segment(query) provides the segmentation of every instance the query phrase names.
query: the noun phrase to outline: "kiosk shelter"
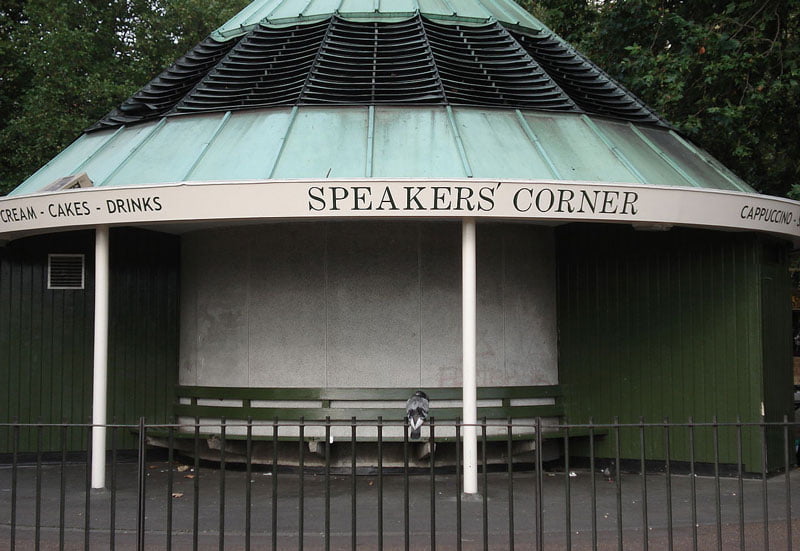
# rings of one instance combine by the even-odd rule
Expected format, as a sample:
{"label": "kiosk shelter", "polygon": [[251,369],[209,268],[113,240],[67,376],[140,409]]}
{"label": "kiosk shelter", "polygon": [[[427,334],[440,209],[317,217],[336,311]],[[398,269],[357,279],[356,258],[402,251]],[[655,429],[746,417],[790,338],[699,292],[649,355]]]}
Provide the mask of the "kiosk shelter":
{"label": "kiosk shelter", "polygon": [[[759,194],[511,0],[256,0],[91,128],[0,202],[0,377],[8,397],[0,402],[4,420],[121,422],[220,419],[323,418],[328,415],[402,420],[404,399],[418,388],[428,392],[433,416],[527,420],[543,415],[549,422],[686,421],[780,420],[791,411],[791,318],[787,255],[800,238],[800,203]],[[743,450],[747,469],[760,468],[760,437],[746,433]],[[721,441],[721,461],[736,462],[734,442]],[[663,456],[663,439],[648,440],[648,458]],[[711,443],[698,444],[697,460],[711,460]],[[597,456],[612,455],[611,441],[598,440]],[[102,428],[96,428],[95,450],[106,448]],[[670,456],[684,459],[689,450],[676,443]],[[56,432],[45,434],[44,446],[56,446]],[[623,436],[623,457],[637,448]],[[770,462],[783,463],[770,446]]]}

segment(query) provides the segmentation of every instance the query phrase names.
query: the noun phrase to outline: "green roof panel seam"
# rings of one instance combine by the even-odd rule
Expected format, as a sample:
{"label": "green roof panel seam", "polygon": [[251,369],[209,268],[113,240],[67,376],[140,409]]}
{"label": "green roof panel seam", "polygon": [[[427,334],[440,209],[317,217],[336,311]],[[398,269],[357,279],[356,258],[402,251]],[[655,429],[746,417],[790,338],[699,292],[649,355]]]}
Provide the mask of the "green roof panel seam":
{"label": "green roof panel seam", "polygon": [[139,142],[117,166],[104,178],[102,182],[95,183],[95,186],[100,187],[104,185],[120,172],[120,171],[143,146],[154,137],[157,132],[161,130],[167,121],[167,117],[162,117],[144,137]]}
{"label": "green roof panel seam", "polygon": [[81,162],[78,165],[73,171],[73,174],[78,174],[91,160],[95,158],[97,154],[106,149],[109,145],[121,132],[126,126],[122,125],[106,140],[93,152],[89,155]]}
{"label": "green roof panel seam", "polygon": [[[10,192],[9,195],[17,195],[24,194],[28,191],[25,188],[27,183],[35,181],[41,175],[50,167],[52,166],[61,154],[53,158],[37,170],[30,176],[19,186]],[[73,147],[86,140],[88,135],[83,134],[68,147]],[[34,190],[31,192],[36,192],[41,191],[41,187],[48,184],[46,183],[39,185],[39,189]]]}
{"label": "green roof panel seam", "polygon": [[206,154],[210,146],[216,139],[231,117],[231,111],[227,111],[208,140],[204,143],[197,157],[193,162],[185,174],[183,178],[184,181],[188,180],[190,176],[204,157]]}
{"label": "green roof panel seam", "polygon": [[368,111],[368,124],[367,143],[365,177],[369,178],[372,177],[373,169],[374,141],[375,115],[375,106],[370,105]]}
{"label": "green roof panel seam", "polygon": [[559,171],[548,154],[547,154],[538,137],[529,124],[520,110],[516,108],[517,119],[525,134],[532,143],[543,160],[544,160],[554,179],[562,179]]}
{"label": "green roof panel seam", "polygon": [[290,133],[297,117],[299,108],[296,104],[292,109],[284,134],[280,140],[280,146],[279,146],[267,176],[268,180],[272,178],[279,163]]}
{"label": "green roof panel seam", "polygon": [[442,0],[442,2],[446,5],[453,15],[455,15],[458,13],[457,12],[453,7],[449,0]]}
{"label": "green roof panel seam", "polygon": [[647,185],[649,184],[647,179],[641,174],[624,154],[602,130],[597,125],[591,118],[584,114],[579,116],[595,135],[599,137],[614,155],[625,167],[640,183]]}
{"label": "green roof panel seam", "polygon": [[745,192],[751,192],[751,190],[741,185],[741,183],[732,177],[725,171],[719,168],[704,151],[700,150],[679,134],[670,128],[669,132],[673,137],[687,149],[699,157],[717,173],[721,175],[724,179],[734,186],[737,190]]}
{"label": "green roof panel seam", "polygon": [[484,2],[477,2],[477,4],[482,11],[486,14],[487,20],[488,21],[496,20],[496,19],[490,10],[489,11],[483,3]]}
{"label": "green roof panel seam", "polygon": [[639,137],[644,143],[662,159],[686,181],[693,187],[700,188],[703,186],[693,178],[670,158],[637,128],[634,124],[629,122],[628,125],[633,131],[635,135]]}
{"label": "green roof panel seam", "polygon": [[453,132],[457,147],[465,173],[468,178],[472,178],[473,174],[462,140],[461,136],[456,123],[451,106],[447,104],[446,110],[451,129]]}
{"label": "green roof panel seam", "polygon": [[520,23],[519,19],[514,19],[514,17],[510,14],[501,6],[494,0],[488,0],[491,4],[497,8],[499,12],[503,14],[507,21],[513,25],[519,25]]}

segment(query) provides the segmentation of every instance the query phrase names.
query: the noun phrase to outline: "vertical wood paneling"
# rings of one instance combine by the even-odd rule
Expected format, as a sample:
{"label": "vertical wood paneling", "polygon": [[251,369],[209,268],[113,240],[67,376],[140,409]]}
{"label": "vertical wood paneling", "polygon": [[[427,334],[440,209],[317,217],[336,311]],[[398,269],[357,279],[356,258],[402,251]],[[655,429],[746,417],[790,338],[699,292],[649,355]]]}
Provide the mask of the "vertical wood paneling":
{"label": "vertical wood paneling", "polygon": [[[86,370],[91,371],[91,359],[76,361],[76,353],[83,355],[83,347],[75,345],[91,337],[91,317],[73,316],[74,304],[86,305],[80,311],[91,311],[92,300],[91,281],[84,291],[46,290],[47,253],[84,253],[91,247],[91,232],[78,232],[68,234],[58,234],[44,238],[31,238],[15,241],[0,249],[0,325],[2,332],[0,343],[0,377],[6,384],[7,399],[2,410],[3,420],[18,419],[22,422],[61,422],[64,418],[74,422],[85,422],[91,405],[82,401]],[[44,449],[58,449],[60,445],[58,429],[47,429],[42,432]],[[35,445],[35,432],[21,432],[23,450],[33,450]],[[82,441],[76,432],[67,447],[77,448]],[[7,438],[0,442],[0,451],[9,451],[10,443]]]}
{"label": "vertical wood paneling", "polygon": [[[152,232],[125,229],[112,232],[111,272],[111,307],[112,317],[109,348],[110,389],[113,401],[109,405],[109,418],[116,418],[118,422],[135,423],[140,416],[145,416],[149,422],[162,423],[170,421],[173,398],[171,391],[177,381],[177,346],[178,330],[176,312],[177,307],[179,247],[178,238]],[[135,441],[126,439],[122,445],[133,446]]]}
{"label": "vertical wood paneling", "polygon": [[[763,359],[764,364],[763,379],[765,411],[765,420],[773,422],[783,421],[784,414],[788,414],[791,421],[793,411],[792,382],[792,348],[790,339],[786,338],[784,329],[787,324],[791,325],[791,309],[789,301],[784,298],[790,295],[791,290],[787,267],[788,249],[777,244],[767,243],[764,248],[761,278],[762,282],[762,314],[761,325],[764,338]],[[777,428],[770,431],[768,439],[768,454],[771,469],[784,466],[783,447],[783,431]]]}
{"label": "vertical wood paneling", "polygon": [[[11,364],[11,354],[10,345],[11,334],[10,322],[11,298],[10,285],[11,263],[0,261],[0,366]],[[10,405],[13,393],[12,384],[12,374],[10,369],[0,369],[0,406],[0,415],[2,419],[11,420]],[[8,449],[10,435],[8,430],[0,431],[0,449]]]}
{"label": "vertical wood paneling", "polygon": [[[85,423],[91,414],[93,333],[93,232],[71,232],[14,241],[0,249],[0,384],[5,385],[0,395],[0,414],[3,420],[58,422]],[[171,416],[172,394],[177,372],[177,312],[179,240],[173,236],[131,229],[114,229],[111,234],[111,299],[109,345],[109,419],[116,418],[120,422],[135,423],[141,415],[153,422],[167,422]],[[46,288],[47,254],[60,252],[86,254],[86,288],[82,290],[50,290]],[[43,442],[45,450],[60,450],[59,430],[45,430]],[[85,432],[71,431],[68,448],[78,450],[86,445]],[[21,448],[28,451],[35,449],[35,433],[22,433]],[[0,431],[0,453],[11,450],[7,431]],[[133,437],[126,433],[120,446],[135,446]]]}
{"label": "vertical wood paneling", "polygon": [[[637,232],[627,227],[572,225],[557,230],[560,381],[568,393],[566,403],[571,421],[609,422],[617,414],[622,422],[638,422],[641,415],[650,423],[668,418],[674,422],[686,422],[691,415],[696,421],[735,421],[737,414],[745,421],[759,421],[762,397],[774,404],[781,417],[788,407],[769,393],[788,393],[790,327],[788,311],[788,288],[783,287],[762,297],[762,253],[768,242],[754,235],[677,229],[662,233]],[[757,434],[745,434],[745,457],[749,469],[758,469],[760,458]],[[735,430],[727,429],[719,432],[723,462],[735,462]],[[698,429],[697,453],[701,461],[713,459],[711,429]],[[663,458],[663,431],[649,431],[646,448],[649,458]],[[688,460],[688,439],[684,430],[672,434],[673,459]],[[623,440],[623,455],[638,458],[638,433],[630,430]],[[788,279],[784,256],[770,269]],[[601,453],[611,454],[610,440],[601,444]],[[769,334],[773,345],[762,341],[761,334]]]}

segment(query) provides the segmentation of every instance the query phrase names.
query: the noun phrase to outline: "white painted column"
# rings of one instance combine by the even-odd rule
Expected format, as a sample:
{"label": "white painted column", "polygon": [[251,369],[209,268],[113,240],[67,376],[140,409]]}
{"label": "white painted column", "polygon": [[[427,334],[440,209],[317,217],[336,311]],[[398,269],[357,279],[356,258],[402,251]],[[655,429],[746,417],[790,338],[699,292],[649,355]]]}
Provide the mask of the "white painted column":
{"label": "white painted column", "polygon": [[463,463],[464,471],[463,490],[465,494],[476,494],[478,490],[477,475],[477,431],[475,425],[477,421],[476,362],[476,227],[475,219],[463,219],[462,224],[462,330],[463,364],[462,385],[463,399],[463,423],[467,426],[463,427]]}
{"label": "white painted column", "polygon": [[108,346],[109,276],[109,230],[107,226],[97,226],[95,237],[95,292],[93,386],[92,417],[92,463],[91,483],[93,489],[105,488],[106,427],[102,426],[106,424],[107,396]]}

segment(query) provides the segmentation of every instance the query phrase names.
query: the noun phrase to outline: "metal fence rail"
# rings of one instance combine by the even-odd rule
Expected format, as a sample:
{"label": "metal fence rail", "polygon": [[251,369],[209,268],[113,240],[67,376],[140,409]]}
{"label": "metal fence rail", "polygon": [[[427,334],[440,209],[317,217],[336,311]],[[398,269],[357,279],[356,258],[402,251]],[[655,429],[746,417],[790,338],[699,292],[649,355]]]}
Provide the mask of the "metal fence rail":
{"label": "metal fence rail", "polygon": [[[91,491],[90,448],[79,454],[66,448],[77,432],[90,447],[92,425],[0,423],[12,447],[0,466],[0,549],[412,549],[728,549],[800,549],[800,470],[796,469],[798,425],[793,423],[689,422],[574,424],[545,427],[540,418],[529,424],[478,423],[480,471],[478,496],[461,494],[461,423],[429,423],[425,439],[410,442],[407,425],[396,422],[353,420],[346,422],[201,423],[176,425],[108,425],[107,489]],[[759,438],[760,466],[747,462],[743,441]],[[116,449],[124,431],[139,435],[136,453]],[[42,449],[46,430],[58,433],[61,449]],[[19,442],[24,433],[38,443],[34,451],[20,451]],[[733,442],[734,460],[720,450],[720,442]],[[711,461],[697,459],[702,445],[711,450]],[[556,458],[546,458],[547,445],[557,448]],[[638,442],[635,457],[623,443]]]}

